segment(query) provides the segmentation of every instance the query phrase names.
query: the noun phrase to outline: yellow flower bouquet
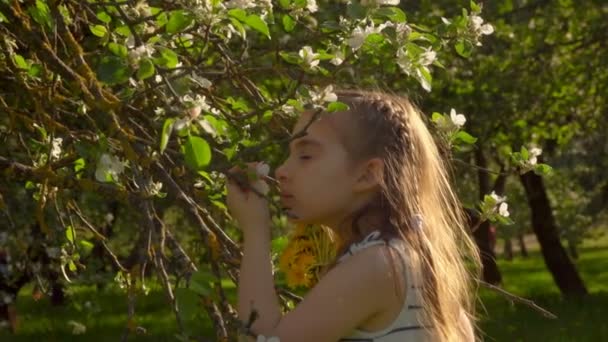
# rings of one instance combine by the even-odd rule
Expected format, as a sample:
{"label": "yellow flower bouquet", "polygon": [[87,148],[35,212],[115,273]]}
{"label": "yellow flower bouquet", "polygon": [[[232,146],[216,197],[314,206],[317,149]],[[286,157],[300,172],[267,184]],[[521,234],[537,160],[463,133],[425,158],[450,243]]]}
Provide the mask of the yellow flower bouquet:
{"label": "yellow flower bouquet", "polygon": [[287,286],[292,289],[301,288],[310,288],[314,286],[322,275],[323,269],[335,259],[335,247],[336,240],[330,229],[322,226],[298,224],[295,228],[289,235],[287,244],[279,258],[279,270],[285,274]]}

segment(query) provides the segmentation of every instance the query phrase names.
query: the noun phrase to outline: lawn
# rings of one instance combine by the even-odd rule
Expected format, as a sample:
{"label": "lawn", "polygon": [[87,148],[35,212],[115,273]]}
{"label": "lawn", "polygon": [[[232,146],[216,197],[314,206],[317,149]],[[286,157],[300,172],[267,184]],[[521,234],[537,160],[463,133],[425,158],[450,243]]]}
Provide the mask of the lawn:
{"label": "lawn", "polygon": [[[529,259],[516,258],[512,261],[499,260],[499,265],[503,275],[505,288],[509,291],[532,300],[557,315],[557,319],[548,319],[527,307],[520,304],[512,304],[502,296],[485,289],[481,291],[479,310],[481,316],[480,327],[486,341],[608,341],[608,327],[605,323],[605,318],[608,314],[608,242],[602,243],[587,243],[582,247],[577,266],[590,292],[587,298],[576,300],[563,300],[545,267],[538,251],[532,251]],[[18,305],[21,323],[18,335],[10,335],[5,331],[0,331],[0,341],[118,341],[123,332],[127,316],[126,300],[118,288],[111,287],[99,293],[94,287],[80,286],[70,290],[69,294],[73,300],[63,307],[52,307],[45,298],[37,302],[32,299],[31,288],[26,288],[19,294]],[[138,298],[136,309],[137,324],[146,329],[146,335],[132,336],[129,341],[175,341],[176,327],[173,316],[167,308],[162,292],[154,287],[148,296]],[[189,321],[188,325],[211,337],[209,322],[205,320]],[[70,319],[85,324],[87,329],[84,335],[71,335]],[[234,294],[233,286],[229,291]]]}

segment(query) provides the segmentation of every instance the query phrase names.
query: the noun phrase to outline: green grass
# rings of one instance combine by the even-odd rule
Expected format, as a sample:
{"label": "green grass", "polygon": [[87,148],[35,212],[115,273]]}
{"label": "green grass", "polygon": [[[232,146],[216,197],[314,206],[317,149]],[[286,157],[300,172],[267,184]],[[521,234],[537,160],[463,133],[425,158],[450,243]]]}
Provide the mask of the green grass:
{"label": "green grass", "polygon": [[[524,305],[511,303],[502,296],[482,288],[480,301],[481,327],[486,341],[536,341],[540,342],[577,341],[608,341],[608,327],[605,323],[605,318],[608,313],[608,240],[601,243],[591,243],[581,249],[577,266],[590,292],[589,297],[578,300],[563,300],[550,275],[546,270],[539,252],[534,250],[528,259],[516,258],[511,262],[500,260],[499,266],[503,275],[505,288],[513,293],[530,299],[558,316],[555,320],[548,319]],[[31,287],[25,288],[20,294],[18,301],[18,310],[21,322],[20,329],[16,336],[0,330],[0,341],[117,341],[123,333],[127,316],[126,296],[117,288],[111,287],[99,293],[94,287],[78,286],[71,289],[69,293],[71,299],[66,306],[53,307],[46,298],[36,302],[31,298]],[[131,335],[130,341],[174,341],[177,330],[174,317],[166,305],[164,296],[159,288],[153,288],[149,295],[138,297],[136,305],[137,324],[147,330],[146,335]],[[210,321],[203,319],[187,321],[188,326],[205,336],[212,336]],[[85,335],[72,335],[68,320],[75,320],[88,326]],[[234,288],[227,284],[230,296],[234,298]],[[86,308],[82,305],[89,300],[92,308]]]}
{"label": "green grass", "polygon": [[576,341],[608,341],[608,327],[605,323],[605,317],[608,313],[608,247],[606,244],[581,248],[580,258],[576,262],[579,271],[590,293],[587,298],[566,300],[561,298],[559,291],[545,267],[539,252],[535,250],[528,259],[516,258],[512,262],[500,260],[499,267],[503,275],[505,290],[532,300],[537,304],[558,316],[558,319],[548,319],[525,305],[510,302],[503,296],[489,290],[483,289],[481,295],[480,315],[482,315],[480,327],[484,334],[486,341],[537,341],[541,342]]}

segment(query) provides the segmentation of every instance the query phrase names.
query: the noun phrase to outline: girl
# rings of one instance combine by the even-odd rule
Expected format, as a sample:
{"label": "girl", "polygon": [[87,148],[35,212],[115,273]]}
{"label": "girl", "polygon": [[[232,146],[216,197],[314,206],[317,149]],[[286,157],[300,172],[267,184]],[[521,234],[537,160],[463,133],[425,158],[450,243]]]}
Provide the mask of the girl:
{"label": "girl", "polygon": [[340,241],[336,261],[296,308],[285,314],[281,312],[273,280],[270,247],[270,217],[268,205],[264,198],[251,194],[230,180],[228,184],[228,207],[244,234],[244,250],[238,289],[238,311],[240,320],[247,321],[253,309],[259,314],[251,328],[260,341],[303,342],[366,341],[385,342],[408,341],[475,341],[471,320],[474,305],[471,286],[473,277],[465,265],[465,259],[476,271],[479,260],[475,247],[464,226],[463,214],[449,181],[447,170],[439,151],[420,114],[408,99],[377,92],[340,91],[337,99],[349,106],[348,111],[316,114],[312,112],[302,113],[292,132],[299,136],[291,141],[289,158],[274,172],[280,184],[282,202],[290,221],[297,224],[325,225],[333,231]]}

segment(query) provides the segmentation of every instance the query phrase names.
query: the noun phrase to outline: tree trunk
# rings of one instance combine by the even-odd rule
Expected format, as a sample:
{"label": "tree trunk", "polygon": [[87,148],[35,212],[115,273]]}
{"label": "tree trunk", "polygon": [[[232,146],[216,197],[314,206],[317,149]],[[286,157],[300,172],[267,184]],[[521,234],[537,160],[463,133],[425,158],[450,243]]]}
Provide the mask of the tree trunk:
{"label": "tree trunk", "polygon": [[555,221],[546,191],[543,180],[540,176],[531,171],[519,176],[526,193],[531,211],[533,229],[538,239],[545,262],[562,294],[566,296],[578,296],[587,294],[587,290],[575,266],[571,261],[561,243],[559,238]]}
{"label": "tree trunk", "polygon": [[513,258],[513,251],[512,242],[511,238],[505,238],[504,249],[504,257],[506,260],[511,261]]}
{"label": "tree trunk", "polygon": [[577,260],[579,255],[578,254],[577,247],[575,241],[569,240],[568,241],[568,249],[571,257],[575,260]]}
{"label": "tree trunk", "polygon": [[526,258],[528,257],[528,253],[523,234],[518,234],[518,240],[520,251],[522,257]]}
{"label": "tree trunk", "polygon": [[[496,263],[496,258],[491,245],[490,232],[490,223],[487,221],[481,224],[473,234],[480,252],[482,267],[482,276],[484,281],[491,284],[500,284],[503,279]],[[487,162],[481,148],[477,149],[475,154],[476,164],[480,167],[478,170],[478,176],[480,197],[482,200],[484,195],[490,193],[490,181],[488,173],[484,170],[487,168]],[[477,223],[478,220],[472,220]]]}

